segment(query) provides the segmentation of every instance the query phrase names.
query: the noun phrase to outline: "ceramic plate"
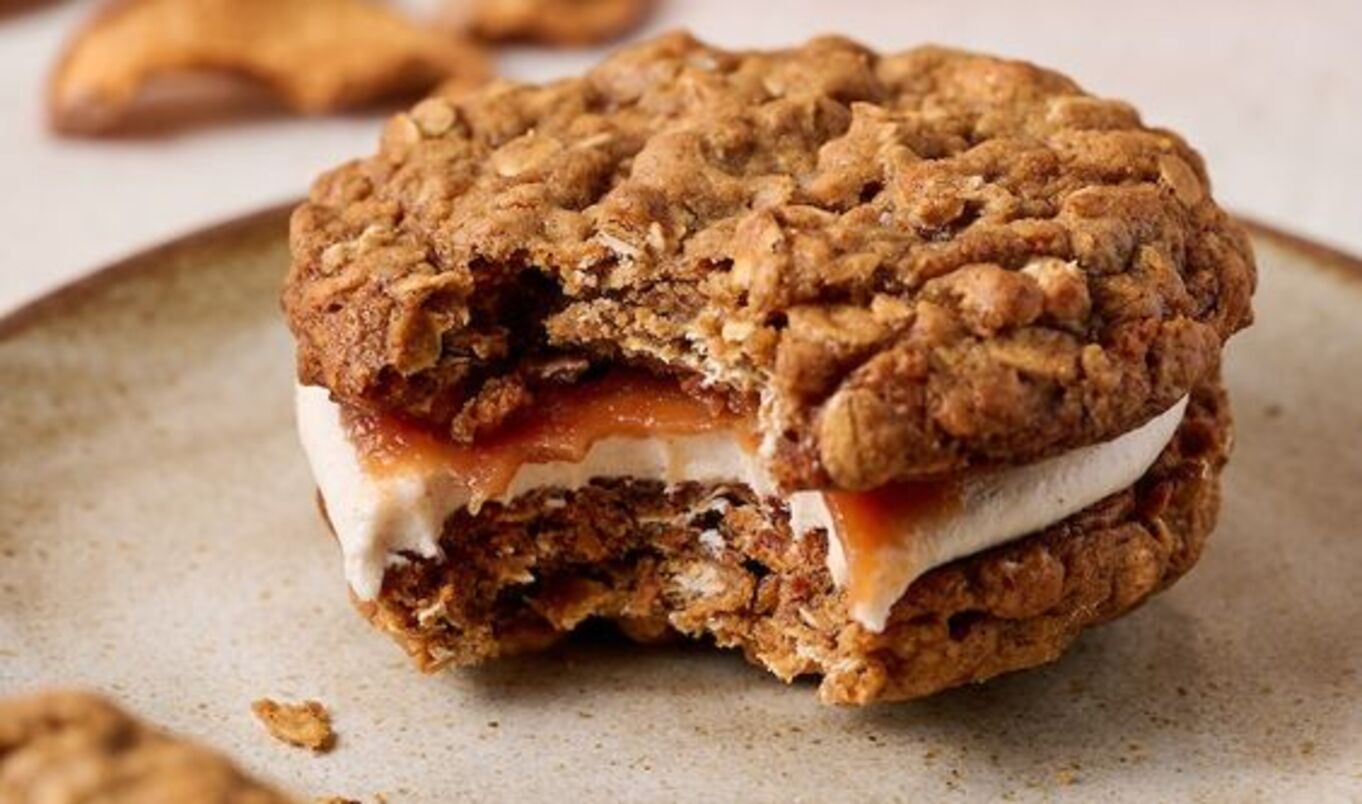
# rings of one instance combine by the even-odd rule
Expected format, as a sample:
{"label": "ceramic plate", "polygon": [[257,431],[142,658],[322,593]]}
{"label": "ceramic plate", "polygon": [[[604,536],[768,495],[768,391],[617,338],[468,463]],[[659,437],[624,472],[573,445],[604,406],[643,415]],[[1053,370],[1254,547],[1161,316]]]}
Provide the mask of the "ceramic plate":
{"label": "ceramic plate", "polygon": [[[99,688],[148,718],[226,750],[252,770],[304,795],[387,796],[389,801],[625,799],[803,800],[963,798],[1185,800],[1358,800],[1362,791],[1362,265],[1264,229],[1255,234],[1261,269],[1257,326],[1235,340],[1226,363],[1239,429],[1220,526],[1197,570],[1143,609],[1087,636],[1059,663],[915,703],[851,710],[820,707],[811,683],[786,686],[732,654],[699,647],[643,648],[599,638],[483,669],[421,676],[349,607],[336,546],[323,530],[291,421],[292,347],[275,296],[287,260],[284,211],[273,211],[196,235],[117,265],[0,322],[0,694],[57,685]],[[316,757],[269,740],[248,711],[253,698],[317,698],[332,707],[341,740],[333,753]]]}

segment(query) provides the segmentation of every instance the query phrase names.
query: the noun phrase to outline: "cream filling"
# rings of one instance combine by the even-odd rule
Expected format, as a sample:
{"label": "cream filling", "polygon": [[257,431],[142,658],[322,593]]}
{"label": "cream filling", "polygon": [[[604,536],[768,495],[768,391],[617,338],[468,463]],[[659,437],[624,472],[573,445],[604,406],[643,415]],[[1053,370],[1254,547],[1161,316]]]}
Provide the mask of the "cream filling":
{"label": "cream filling", "polygon": [[[441,556],[438,541],[445,519],[472,503],[471,491],[449,472],[417,470],[373,476],[365,472],[357,451],[345,431],[340,410],[323,388],[298,386],[296,396],[297,419],[302,443],[343,553],[347,580],[358,598],[369,601],[378,595],[386,567],[403,562],[403,553],[432,559]],[[627,477],[671,483],[687,482],[747,484],[762,496],[776,495],[776,487],[758,459],[729,431],[647,437],[610,437],[596,441],[579,462],[524,463],[498,500],[507,501],[539,488],[579,489],[597,477]],[[829,513],[819,492],[798,492],[788,497],[792,526],[799,534],[818,527],[833,531]]]}
{"label": "cream filling", "polygon": [[[933,568],[1046,527],[1131,484],[1146,471],[1171,438],[1185,410],[1186,398],[1143,426],[1106,443],[1081,448],[1035,464],[1005,469],[973,477],[963,484],[963,505],[954,513],[920,524],[883,552],[872,594],[854,604],[850,615],[870,630],[882,631],[890,609],[915,578]],[[406,555],[440,559],[439,537],[446,518],[471,504],[471,491],[451,473],[432,469],[369,475],[345,430],[340,409],[322,388],[299,386],[295,397],[301,440],[343,554],[347,581],[358,598],[369,601],[378,595],[386,568],[406,562]],[[597,477],[628,477],[672,483],[686,482],[747,484],[763,497],[779,494],[763,463],[730,431],[701,434],[604,438],[593,444],[581,461],[524,464],[499,499],[506,501],[538,488],[578,489]],[[802,491],[784,495],[796,536],[821,527],[829,533],[828,565],[837,584],[846,585],[846,562],[830,512],[820,491]]]}
{"label": "cream filling", "polygon": [[[1163,413],[1136,429],[1107,442],[1082,447],[1035,463],[967,476],[961,487],[961,503],[955,512],[925,521],[878,553],[870,595],[851,604],[850,616],[875,633],[884,629],[891,608],[913,581],[931,569],[1044,529],[1135,483],[1149,469],[1172,438],[1182,420],[1188,400],[1185,396]],[[829,568],[839,586],[847,585],[846,559],[829,549]]]}

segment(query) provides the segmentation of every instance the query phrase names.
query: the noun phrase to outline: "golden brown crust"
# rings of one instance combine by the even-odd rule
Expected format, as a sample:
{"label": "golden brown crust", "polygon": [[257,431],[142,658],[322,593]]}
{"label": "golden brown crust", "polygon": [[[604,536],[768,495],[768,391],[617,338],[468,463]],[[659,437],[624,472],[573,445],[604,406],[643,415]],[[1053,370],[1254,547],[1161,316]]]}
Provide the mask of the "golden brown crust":
{"label": "golden brown crust", "polygon": [[870,488],[892,479],[954,471],[970,465],[1023,462],[1134,429],[1214,373],[1224,339],[1249,322],[1255,271],[1246,237],[1211,198],[1201,159],[1176,134],[1146,127],[1126,104],[1090,97],[1061,75],[1022,63],[931,47],[885,56],[833,37],[783,52],[726,52],[676,34],[622,51],[584,77],[539,87],[504,84],[391,121],[378,154],[322,176],[292,222],[293,261],[283,301],[299,345],[299,377],[352,403],[393,410],[448,426],[489,381],[521,376],[541,361],[566,357],[631,362],[701,376],[747,400],[763,397],[762,427],[775,453],[773,469],[787,486]]}
{"label": "golden brown crust", "polygon": [[229,760],[214,752],[147,727],[99,696],[87,693],[59,691],[0,700],[0,802],[100,801],[109,804],[144,804],[164,802],[222,802],[226,804],[282,804],[292,800],[244,775]]}
{"label": "golden brown crust", "polygon": [[388,572],[380,598],[358,608],[401,643],[424,670],[467,664],[548,646],[591,617],[615,620],[627,634],[651,641],[672,630],[743,650],[748,659],[787,680],[808,674],[821,676],[820,696],[825,702],[857,704],[915,697],[1056,659],[1082,630],[1126,613],[1193,566],[1214,523],[1218,504],[1218,476],[1230,446],[1230,418],[1223,391],[1217,384],[1197,390],[1178,433],[1145,477],[1129,488],[1040,533],[936,569],[915,582],[894,608],[885,631],[876,635],[852,621],[825,567],[826,543],[821,531],[793,540],[784,514],[742,488],[685,486],[668,493],[655,484],[601,483],[575,493],[539,492],[504,506],[488,505],[479,516],[457,515],[446,526],[443,561],[417,560]]}
{"label": "golden brown crust", "polygon": [[368,0],[115,0],[103,6],[68,43],[53,72],[48,89],[49,120],[54,129],[69,134],[99,134],[119,125],[144,85],[158,76],[201,70],[215,71],[259,81],[291,108],[306,115],[328,112],[425,90],[446,79],[480,83],[490,76],[489,62],[480,47],[408,22],[391,10]]}

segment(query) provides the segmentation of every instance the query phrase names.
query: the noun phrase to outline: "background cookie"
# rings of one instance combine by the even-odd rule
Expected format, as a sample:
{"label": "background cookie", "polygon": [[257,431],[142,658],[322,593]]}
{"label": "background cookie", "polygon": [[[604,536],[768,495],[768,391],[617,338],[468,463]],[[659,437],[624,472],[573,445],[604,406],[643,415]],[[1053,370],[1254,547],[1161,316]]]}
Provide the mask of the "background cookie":
{"label": "background cookie", "polygon": [[56,691],[0,700],[0,802],[94,802],[142,804],[153,802],[232,802],[236,804],[284,804],[293,800],[250,778],[221,755],[146,726],[97,695],[82,692]]}

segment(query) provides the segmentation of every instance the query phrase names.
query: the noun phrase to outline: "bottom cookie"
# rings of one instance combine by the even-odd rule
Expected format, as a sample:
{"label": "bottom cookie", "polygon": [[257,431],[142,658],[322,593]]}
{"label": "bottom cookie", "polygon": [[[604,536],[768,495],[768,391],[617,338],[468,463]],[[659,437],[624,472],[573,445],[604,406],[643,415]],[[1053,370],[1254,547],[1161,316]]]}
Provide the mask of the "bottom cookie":
{"label": "bottom cookie", "polygon": [[1177,579],[1195,563],[1215,522],[1219,499],[1218,477],[1230,449],[1230,418],[1224,390],[1216,382],[1194,391],[1182,424],[1153,467],[1135,484],[1041,532],[938,568],[914,582],[893,609],[883,633],[873,633],[852,620],[826,566],[827,540],[821,531],[793,539],[782,505],[758,498],[744,486],[599,481],[577,491],[540,490],[505,504],[486,504],[477,516],[459,512],[444,525],[441,560],[414,559],[387,570],[380,596],[356,605],[375,625],[394,636],[426,672],[547,647],[590,618],[610,619],[632,638],[647,642],[678,633],[742,651],[748,659],[787,681],[806,675],[822,676],[818,695],[826,703],[851,704],[907,699],[1053,661],[1084,629],[1123,615]]}

